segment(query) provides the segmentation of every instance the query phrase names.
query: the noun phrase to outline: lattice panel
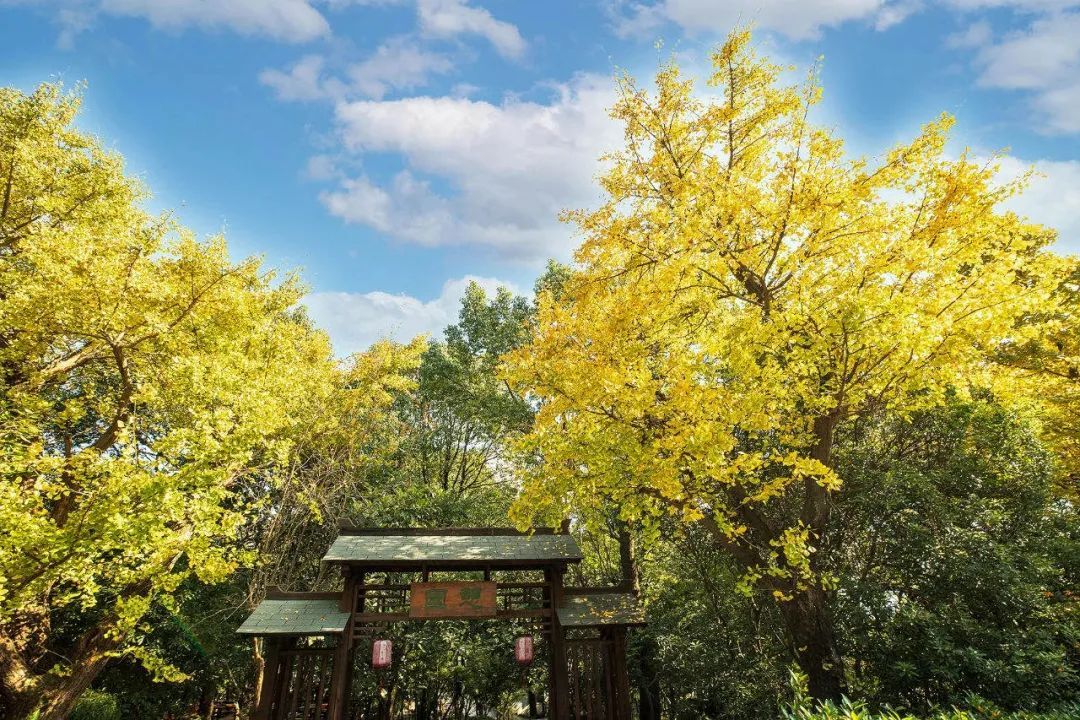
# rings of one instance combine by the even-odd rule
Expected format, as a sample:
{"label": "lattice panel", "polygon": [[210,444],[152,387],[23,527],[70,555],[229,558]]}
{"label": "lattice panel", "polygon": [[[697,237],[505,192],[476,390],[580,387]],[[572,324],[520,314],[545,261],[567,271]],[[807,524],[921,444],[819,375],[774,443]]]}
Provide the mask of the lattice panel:
{"label": "lattice panel", "polygon": [[275,720],[326,720],[328,716],[331,677],[333,669],[334,648],[303,648],[280,651],[279,658],[277,694],[271,716]]}
{"label": "lattice panel", "polygon": [[569,701],[572,720],[613,720],[616,716],[615,688],[610,670],[611,655],[614,643],[606,639],[596,638],[580,638],[567,640],[567,658],[569,681]]}

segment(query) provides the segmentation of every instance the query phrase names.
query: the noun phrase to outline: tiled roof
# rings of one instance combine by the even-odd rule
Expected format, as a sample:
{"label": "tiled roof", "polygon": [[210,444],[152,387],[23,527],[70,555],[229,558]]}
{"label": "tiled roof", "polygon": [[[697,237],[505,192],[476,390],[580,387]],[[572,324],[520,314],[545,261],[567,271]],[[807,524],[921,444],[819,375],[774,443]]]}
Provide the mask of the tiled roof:
{"label": "tiled roof", "polygon": [[567,594],[564,598],[564,607],[559,608],[557,612],[560,624],[566,627],[588,627],[606,625],[641,625],[645,623],[645,613],[636,596],[629,593],[611,592],[576,595]]}
{"label": "tiled roof", "polygon": [[349,613],[340,611],[337,599],[264,599],[238,629],[237,633],[251,635],[319,635],[340,633],[344,631],[349,619]]}
{"label": "tiled roof", "polygon": [[388,563],[397,562],[410,563],[463,561],[468,562],[533,562],[552,561],[579,562],[582,558],[581,551],[572,536],[561,534],[506,535],[387,535],[343,534],[336,539],[324,557],[323,561],[343,563]]}

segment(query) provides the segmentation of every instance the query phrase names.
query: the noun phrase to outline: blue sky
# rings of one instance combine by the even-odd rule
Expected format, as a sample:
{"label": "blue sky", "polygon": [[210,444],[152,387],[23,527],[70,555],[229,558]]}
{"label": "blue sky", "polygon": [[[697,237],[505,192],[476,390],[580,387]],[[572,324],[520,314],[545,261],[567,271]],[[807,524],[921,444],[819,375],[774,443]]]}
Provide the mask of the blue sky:
{"label": "blue sky", "polygon": [[660,58],[674,53],[690,68],[701,68],[708,51],[736,22],[754,21],[761,50],[803,68],[822,54],[825,98],[817,119],[842,131],[853,153],[878,155],[945,109],[957,115],[956,150],[968,145],[980,154],[1010,148],[1005,173],[1018,173],[1031,163],[1044,174],[1015,207],[1035,219],[1059,228],[1062,251],[1080,252],[1080,0],[579,0],[34,0],[0,0],[0,83],[30,89],[43,80],[87,81],[82,125],[121,152],[154,192],[153,209],[170,209],[201,234],[224,231],[236,256],[260,254],[275,268],[300,268],[313,290],[308,306],[343,354],[384,336],[406,339],[417,332],[437,332],[456,315],[457,301],[470,278],[527,292],[547,257],[568,260],[575,238],[555,217],[559,209],[596,203],[597,156],[621,137],[604,112],[612,97],[612,74],[622,68],[646,80]]}

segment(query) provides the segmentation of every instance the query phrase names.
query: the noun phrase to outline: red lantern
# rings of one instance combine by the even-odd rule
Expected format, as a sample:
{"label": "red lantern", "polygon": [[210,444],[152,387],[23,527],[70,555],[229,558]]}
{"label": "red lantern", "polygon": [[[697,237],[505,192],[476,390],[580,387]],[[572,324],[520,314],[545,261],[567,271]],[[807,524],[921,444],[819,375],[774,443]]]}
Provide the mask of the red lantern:
{"label": "red lantern", "polygon": [[514,651],[516,660],[519,665],[530,665],[534,657],[534,648],[533,637],[528,635],[519,637],[515,640]]}
{"label": "red lantern", "polygon": [[390,667],[392,659],[392,642],[389,640],[377,640],[373,643],[372,654],[372,667],[375,669],[384,669]]}

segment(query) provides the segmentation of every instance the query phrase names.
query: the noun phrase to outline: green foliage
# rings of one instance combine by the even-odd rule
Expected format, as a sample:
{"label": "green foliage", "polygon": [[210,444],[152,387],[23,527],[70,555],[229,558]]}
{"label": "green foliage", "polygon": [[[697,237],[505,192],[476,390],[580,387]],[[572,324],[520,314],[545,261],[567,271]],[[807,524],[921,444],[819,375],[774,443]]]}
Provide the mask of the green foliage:
{"label": "green foliage", "polygon": [[501,288],[490,300],[479,286],[472,282],[465,294],[457,323],[445,329],[445,343],[432,343],[425,354],[420,369],[418,390],[402,406],[413,432],[411,442],[406,448],[416,476],[423,485],[467,496],[477,489],[482,493],[497,484],[496,470],[507,436],[526,428],[531,420],[531,409],[523,400],[509,391],[496,372],[500,356],[525,341],[531,308],[526,300]]}
{"label": "green foliage", "polygon": [[976,695],[967,695],[959,706],[929,711],[925,714],[917,716],[885,706],[879,710],[871,710],[865,702],[843,698],[840,704],[814,701],[808,695],[805,675],[793,670],[790,674],[790,683],[794,696],[792,702],[783,708],[782,715],[783,720],[1073,720],[1080,716],[1080,705],[1074,701],[1045,712],[1018,711],[1014,712],[1006,711],[989,701]]}
{"label": "green foliage", "polygon": [[104,606],[111,639],[132,635],[155,594],[168,594],[188,576],[212,582],[223,580],[246,553],[232,541],[244,517],[233,491],[240,476],[281,459],[318,400],[326,395],[334,371],[327,338],[291,309],[303,294],[295,278],[276,279],[255,260],[233,262],[221,237],[202,242],[168,218],[147,215],[139,203],[147,196],[135,179],[125,176],[121,159],[72,126],[80,100],[46,84],[27,97],[11,90],[0,91],[0,136],[5,144],[0,175],[9,179],[0,225],[0,314],[4,329],[0,352],[0,530],[0,622],[20,623],[24,613],[38,623],[58,608]]}
{"label": "green foliage", "polygon": [[[1071,589],[1080,586],[1080,527],[1074,507],[1056,492],[1054,461],[1028,420],[987,400],[960,402],[905,418],[884,414],[847,427],[839,437],[837,467],[846,482],[833,507],[832,531],[841,543],[823,548],[823,564],[837,585],[832,598],[849,692],[872,708],[890,706],[920,715],[940,708],[977,706],[1003,708],[998,712],[1051,712],[1080,696],[1077,604]],[[633,634],[631,668],[635,685],[658,679],[665,716],[676,720],[773,718],[780,712],[792,653],[776,608],[765,596],[737,594],[740,568],[698,528],[665,527],[641,554],[642,588],[648,604],[649,625]],[[593,572],[585,582],[613,582],[612,549],[587,533],[583,541]]]}
{"label": "green foliage", "polygon": [[[500,288],[491,298],[474,282],[465,293],[457,322],[446,329],[444,342],[432,342],[421,359],[415,390],[400,395],[397,406],[404,434],[397,452],[375,471],[380,477],[374,491],[353,507],[351,519],[366,525],[431,527],[504,525],[516,489],[506,479],[502,454],[507,437],[528,427],[532,410],[524,400],[512,394],[496,374],[500,356],[525,340],[532,308],[526,300]],[[392,670],[381,678],[388,701],[406,698],[429,705],[439,699],[462,713],[501,706],[521,687],[522,677],[511,656],[514,635],[522,629],[506,623],[430,623],[390,627],[387,637],[394,639],[397,656]],[[359,708],[377,703],[379,678],[366,672],[359,677],[355,693]],[[544,687],[543,668],[530,670],[534,686]]]}
{"label": "green foliage", "polygon": [[696,529],[672,542],[660,544],[651,551],[644,565],[645,578],[644,591],[649,604],[649,625],[632,634],[631,665],[636,682],[644,681],[647,664],[640,661],[650,649],[655,655],[650,664],[659,672],[665,717],[675,720],[696,720],[700,718],[728,718],[772,720],[786,689],[786,665],[790,659],[780,634],[776,608],[770,603],[732,591],[739,581],[741,569]]}
{"label": "green foliage", "polygon": [[973,698],[974,707],[967,709],[950,709],[917,716],[887,708],[880,711],[871,711],[863,702],[853,702],[845,698],[840,704],[825,703],[814,706],[797,707],[786,710],[783,716],[785,720],[1074,720],[1080,716],[1080,705],[1044,712],[1006,712]]}
{"label": "green foliage", "polygon": [[[249,605],[259,601],[269,585],[292,589],[338,588],[339,579],[325,575],[319,561],[343,521],[362,526],[503,526],[516,489],[506,481],[502,452],[507,437],[526,428],[531,420],[531,407],[508,390],[495,371],[501,355],[524,340],[532,310],[528,301],[501,289],[490,297],[475,283],[466,290],[457,322],[446,329],[444,341],[397,348],[380,345],[352,359],[361,387],[387,388],[385,412],[359,417],[343,412],[339,430],[305,445],[284,479],[279,479],[250,521],[251,541],[259,547],[259,565],[236,579],[245,584]],[[388,629],[398,651],[402,653],[383,685],[397,699],[432,702],[438,699],[491,707],[521,683],[511,656],[513,626],[433,623]],[[377,703],[377,680],[369,673],[360,673],[356,693],[358,703]],[[408,381],[389,388],[380,379],[388,364],[394,366],[390,378],[405,377]],[[364,428],[358,436],[347,429]]]}
{"label": "green foliage", "polygon": [[1080,622],[1074,590],[1080,577],[1080,524],[1076,507],[1054,495],[1054,462],[1030,425],[991,402],[968,402],[904,418],[887,417],[855,427],[842,441],[838,465],[846,481],[833,518],[844,549],[831,556],[838,581],[837,616],[845,655],[851,659],[853,690],[871,702],[899,704],[916,710],[957,703],[968,694],[977,694],[1010,709],[1052,707],[1080,695]]}
{"label": "green foliage", "polygon": [[80,698],[69,716],[69,720],[121,720],[122,716],[117,698],[111,694],[91,689],[86,691]]}
{"label": "green foliage", "polygon": [[146,619],[149,632],[137,639],[185,673],[187,677],[184,682],[159,682],[137,662],[127,658],[121,658],[104,671],[98,680],[97,686],[117,697],[122,715],[127,720],[158,720],[181,709],[196,708],[201,700],[238,698],[254,679],[250,661],[251,645],[237,638],[235,632],[238,613],[236,608],[244,603],[242,589],[232,582],[209,586],[189,581],[177,590],[175,609],[170,610],[159,604],[152,607]]}
{"label": "green foliage", "polygon": [[840,704],[826,703],[813,707],[791,709],[784,713],[785,720],[1074,720],[1080,716],[1080,706],[1045,712],[1006,712],[986,707],[982,710],[956,709],[941,711],[926,715],[917,716],[888,709],[877,711],[870,711],[864,703],[854,702],[844,699]]}
{"label": "green foliage", "polygon": [[[477,717],[481,709],[504,709],[512,698],[521,692],[524,682],[537,689],[547,686],[546,665],[540,661],[524,671],[513,661],[513,639],[525,629],[508,622],[443,622],[438,623],[399,624],[388,628],[379,636],[394,640],[394,665],[383,673],[362,672],[357,675],[353,691],[355,707],[361,709],[377,706],[380,687],[386,692],[386,702],[393,696],[396,706],[406,700],[431,703],[438,699],[448,708],[454,708],[453,717]],[[368,646],[362,646],[359,652],[361,658],[370,657]],[[538,644],[537,656],[542,658],[547,649]]]}

